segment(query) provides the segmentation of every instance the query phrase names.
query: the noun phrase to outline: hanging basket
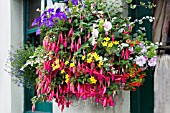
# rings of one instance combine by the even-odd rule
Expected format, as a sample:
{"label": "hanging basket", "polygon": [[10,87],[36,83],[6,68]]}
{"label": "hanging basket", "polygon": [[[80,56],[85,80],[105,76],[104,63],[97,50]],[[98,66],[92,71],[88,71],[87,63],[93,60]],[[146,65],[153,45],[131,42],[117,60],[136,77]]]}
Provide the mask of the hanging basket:
{"label": "hanging basket", "polygon": [[35,102],[39,100],[44,101],[50,101],[55,100],[63,112],[64,106],[68,107],[72,103],[69,99],[69,97],[74,96],[79,99],[85,100],[89,98],[94,99],[96,103],[101,103],[103,107],[114,106],[115,96],[119,90],[135,91],[137,87],[141,86],[145,78],[147,69],[156,65],[156,54],[155,50],[157,46],[146,40],[147,38],[143,28],[141,28],[133,34],[132,30],[135,25],[135,22],[131,22],[129,17],[123,17],[119,9],[121,8],[118,4],[114,3],[110,5],[101,0],[87,0],[83,3],[77,0],[68,1],[68,7],[62,12],[60,8],[56,9],[51,8],[43,12],[41,16],[32,23],[39,26],[37,33],[44,37],[42,49],[46,50],[39,57],[40,60],[38,64],[37,71],[36,96],[32,99],[33,105],[33,111],[35,107]]}

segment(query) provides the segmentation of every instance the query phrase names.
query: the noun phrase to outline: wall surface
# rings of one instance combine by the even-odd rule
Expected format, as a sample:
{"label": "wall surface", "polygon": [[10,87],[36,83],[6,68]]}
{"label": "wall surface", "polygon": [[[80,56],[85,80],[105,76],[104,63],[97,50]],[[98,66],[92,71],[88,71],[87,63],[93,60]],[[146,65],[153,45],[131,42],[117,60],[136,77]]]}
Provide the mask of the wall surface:
{"label": "wall surface", "polygon": [[[23,4],[23,0],[11,0],[11,45],[14,47],[18,47],[20,43],[21,44],[22,44],[23,38]],[[11,82],[11,108],[12,112],[10,113],[23,113],[24,103],[24,92],[22,87],[18,87],[14,82]]]}
{"label": "wall surface", "polygon": [[0,72],[0,113],[23,113],[23,90],[22,88],[15,85],[12,81],[11,75],[10,75],[5,71],[3,70],[6,68],[5,65],[6,61],[9,56],[9,50],[12,50],[11,45],[15,47],[20,43],[22,42],[23,31],[22,28],[23,24],[22,23],[23,19],[22,18],[22,5],[23,7],[21,0],[1,0],[0,7],[0,43],[1,41],[0,48]]}
{"label": "wall surface", "polygon": [[115,102],[115,106],[113,107],[107,107],[105,110],[101,104],[98,104],[98,105],[93,101],[95,100],[91,101],[90,99],[85,101],[81,100],[77,100],[76,98],[71,99],[71,100],[73,103],[69,108],[65,108],[63,112],[61,112],[61,108],[60,110],[55,102],[53,102],[53,113],[130,113],[130,92],[126,92],[124,91],[118,95],[119,100]]}
{"label": "wall surface", "polygon": [[10,10],[11,10],[10,4],[10,0],[1,0],[0,7],[0,39],[0,113],[11,113],[11,104],[10,106],[11,100],[11,79],[10,75],[7,74],[4,70],[5,66],[5,62],[8,57],[8,50],[10,50],[11,38],[11,21],[10,23],[11,18],[11,14]]}

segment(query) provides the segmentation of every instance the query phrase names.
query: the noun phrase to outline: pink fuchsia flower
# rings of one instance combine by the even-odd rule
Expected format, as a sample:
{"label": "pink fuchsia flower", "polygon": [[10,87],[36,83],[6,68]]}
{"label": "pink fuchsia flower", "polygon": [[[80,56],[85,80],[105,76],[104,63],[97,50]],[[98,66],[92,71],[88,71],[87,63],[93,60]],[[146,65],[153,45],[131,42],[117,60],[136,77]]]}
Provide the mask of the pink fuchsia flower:
{"label": "pink fuchsia flower", "polygon": [[112,26],[111,22],[110,22],[106,20],[105,19],[104,25],[103,23],[104,29],[107,33],[112,27]]}
{"label": "pink fuchsia flower", "polygon": [[145,63],[146,65],[147,58],[143,56],[137,56],[137,58],[135,60],[137,65],[141,66],[142,67]]}
{"label": "pink fuchsia flower", "polygon": [[156,65],[156,57],[152,57],[148,62],[148,65],[151,66],[151,67]]}

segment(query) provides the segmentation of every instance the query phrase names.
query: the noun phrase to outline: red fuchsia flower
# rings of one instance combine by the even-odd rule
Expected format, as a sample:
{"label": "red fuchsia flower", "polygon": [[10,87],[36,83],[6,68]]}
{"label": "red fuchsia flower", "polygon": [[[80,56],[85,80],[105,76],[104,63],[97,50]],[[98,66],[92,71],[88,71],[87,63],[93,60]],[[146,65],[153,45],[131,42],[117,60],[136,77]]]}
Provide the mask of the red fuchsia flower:
{"label": "red fuchsia flower", "polygon": [[72,40],[71,43],[71,47],[70,48],[72,53],[74,50],[74,40]]}
{"label": "red fuchsia flower", "polygon": [[33,105],[32,108],[32,112],[36,111],[35,110],[35,105]]}
{"label": "red fuchsia flower", "polygon": [[71,23],[72,21],[72,19],[68,19],[68,22]]}
{"label": "red fuchsia flower", "polygon": [[53,42],[51,49],[51,50],[55,51],[56,46],[56,42]]}
{"label": "red fuchsia flower", "polygon": [[43,44],[43,45],[47,51],[47,49],[49,41],[48,39],[44,39]]}
{"label": "red fuchsia flower", "polygon": [[126,48],[126,55],[125,59],[127,60],[130,56],[130,52],[128,48]]}
{"label": "red fuchsia flower", "polygon": [[68,33],[68,37],[72,36],[74,33],[73,28],[71,28]]}
{"label": "red fuchsia flower", "polygon": [[114,42],[114,38],[115,38],[113,34],[112,36],[112,42]]}
{"label": "red fuchsia flower", "polygon": [[66,35],[64,41],[63,45],[66,49],[67,46],[67,39]]}
{"label": "red fuchsia flower", "polygon": [[63,43],[64,38],[63,40],[63,34],[61,30],[60,32],[60,37],[59,38],[60,44],[64,44]]}

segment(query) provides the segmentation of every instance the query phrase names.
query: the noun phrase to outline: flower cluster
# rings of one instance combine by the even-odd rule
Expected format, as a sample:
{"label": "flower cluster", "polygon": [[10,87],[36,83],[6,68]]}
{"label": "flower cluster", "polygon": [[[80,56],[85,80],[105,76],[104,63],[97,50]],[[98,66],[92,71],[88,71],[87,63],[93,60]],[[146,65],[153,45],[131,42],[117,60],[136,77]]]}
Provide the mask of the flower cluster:
{"label": "flower cluster", "polygon": [[114,106],[115,100],[115,96],[119,90],[123,89],[126,90],[134,90],[142,84],[146,75],[145,73],[148,67],[152,67],[156,65],[156,47],[158,46],[146,40],[146,35],[143,28],[140,28],[133,36],[132,31],[135,22],[131,22],[130,18],[122,17],[121,12],[117,13],[111,6],[108,6],[106,2],[99,0],[85,0],[83,3],[78,0],[72,0],[68,2],[68,7],[62,12],[59,7],[57,10],[49,9],[42,14],[39,18],[35,19],[33,25],[38,24],[39,28],[38,32],[44,37],[43,44],[44,51],[42,53],[41,62],[38,63],[37,70],[36,95],[32,100],[34,107],[37,100],[47,101],[51,101],[54,99],[63,110],[65,106],[68,107],[72,103],[69,99],[70,96],[75,96],[80,99],[86,100],[88,98],[94,98],[96,103],[101,103],[103,107]]}

